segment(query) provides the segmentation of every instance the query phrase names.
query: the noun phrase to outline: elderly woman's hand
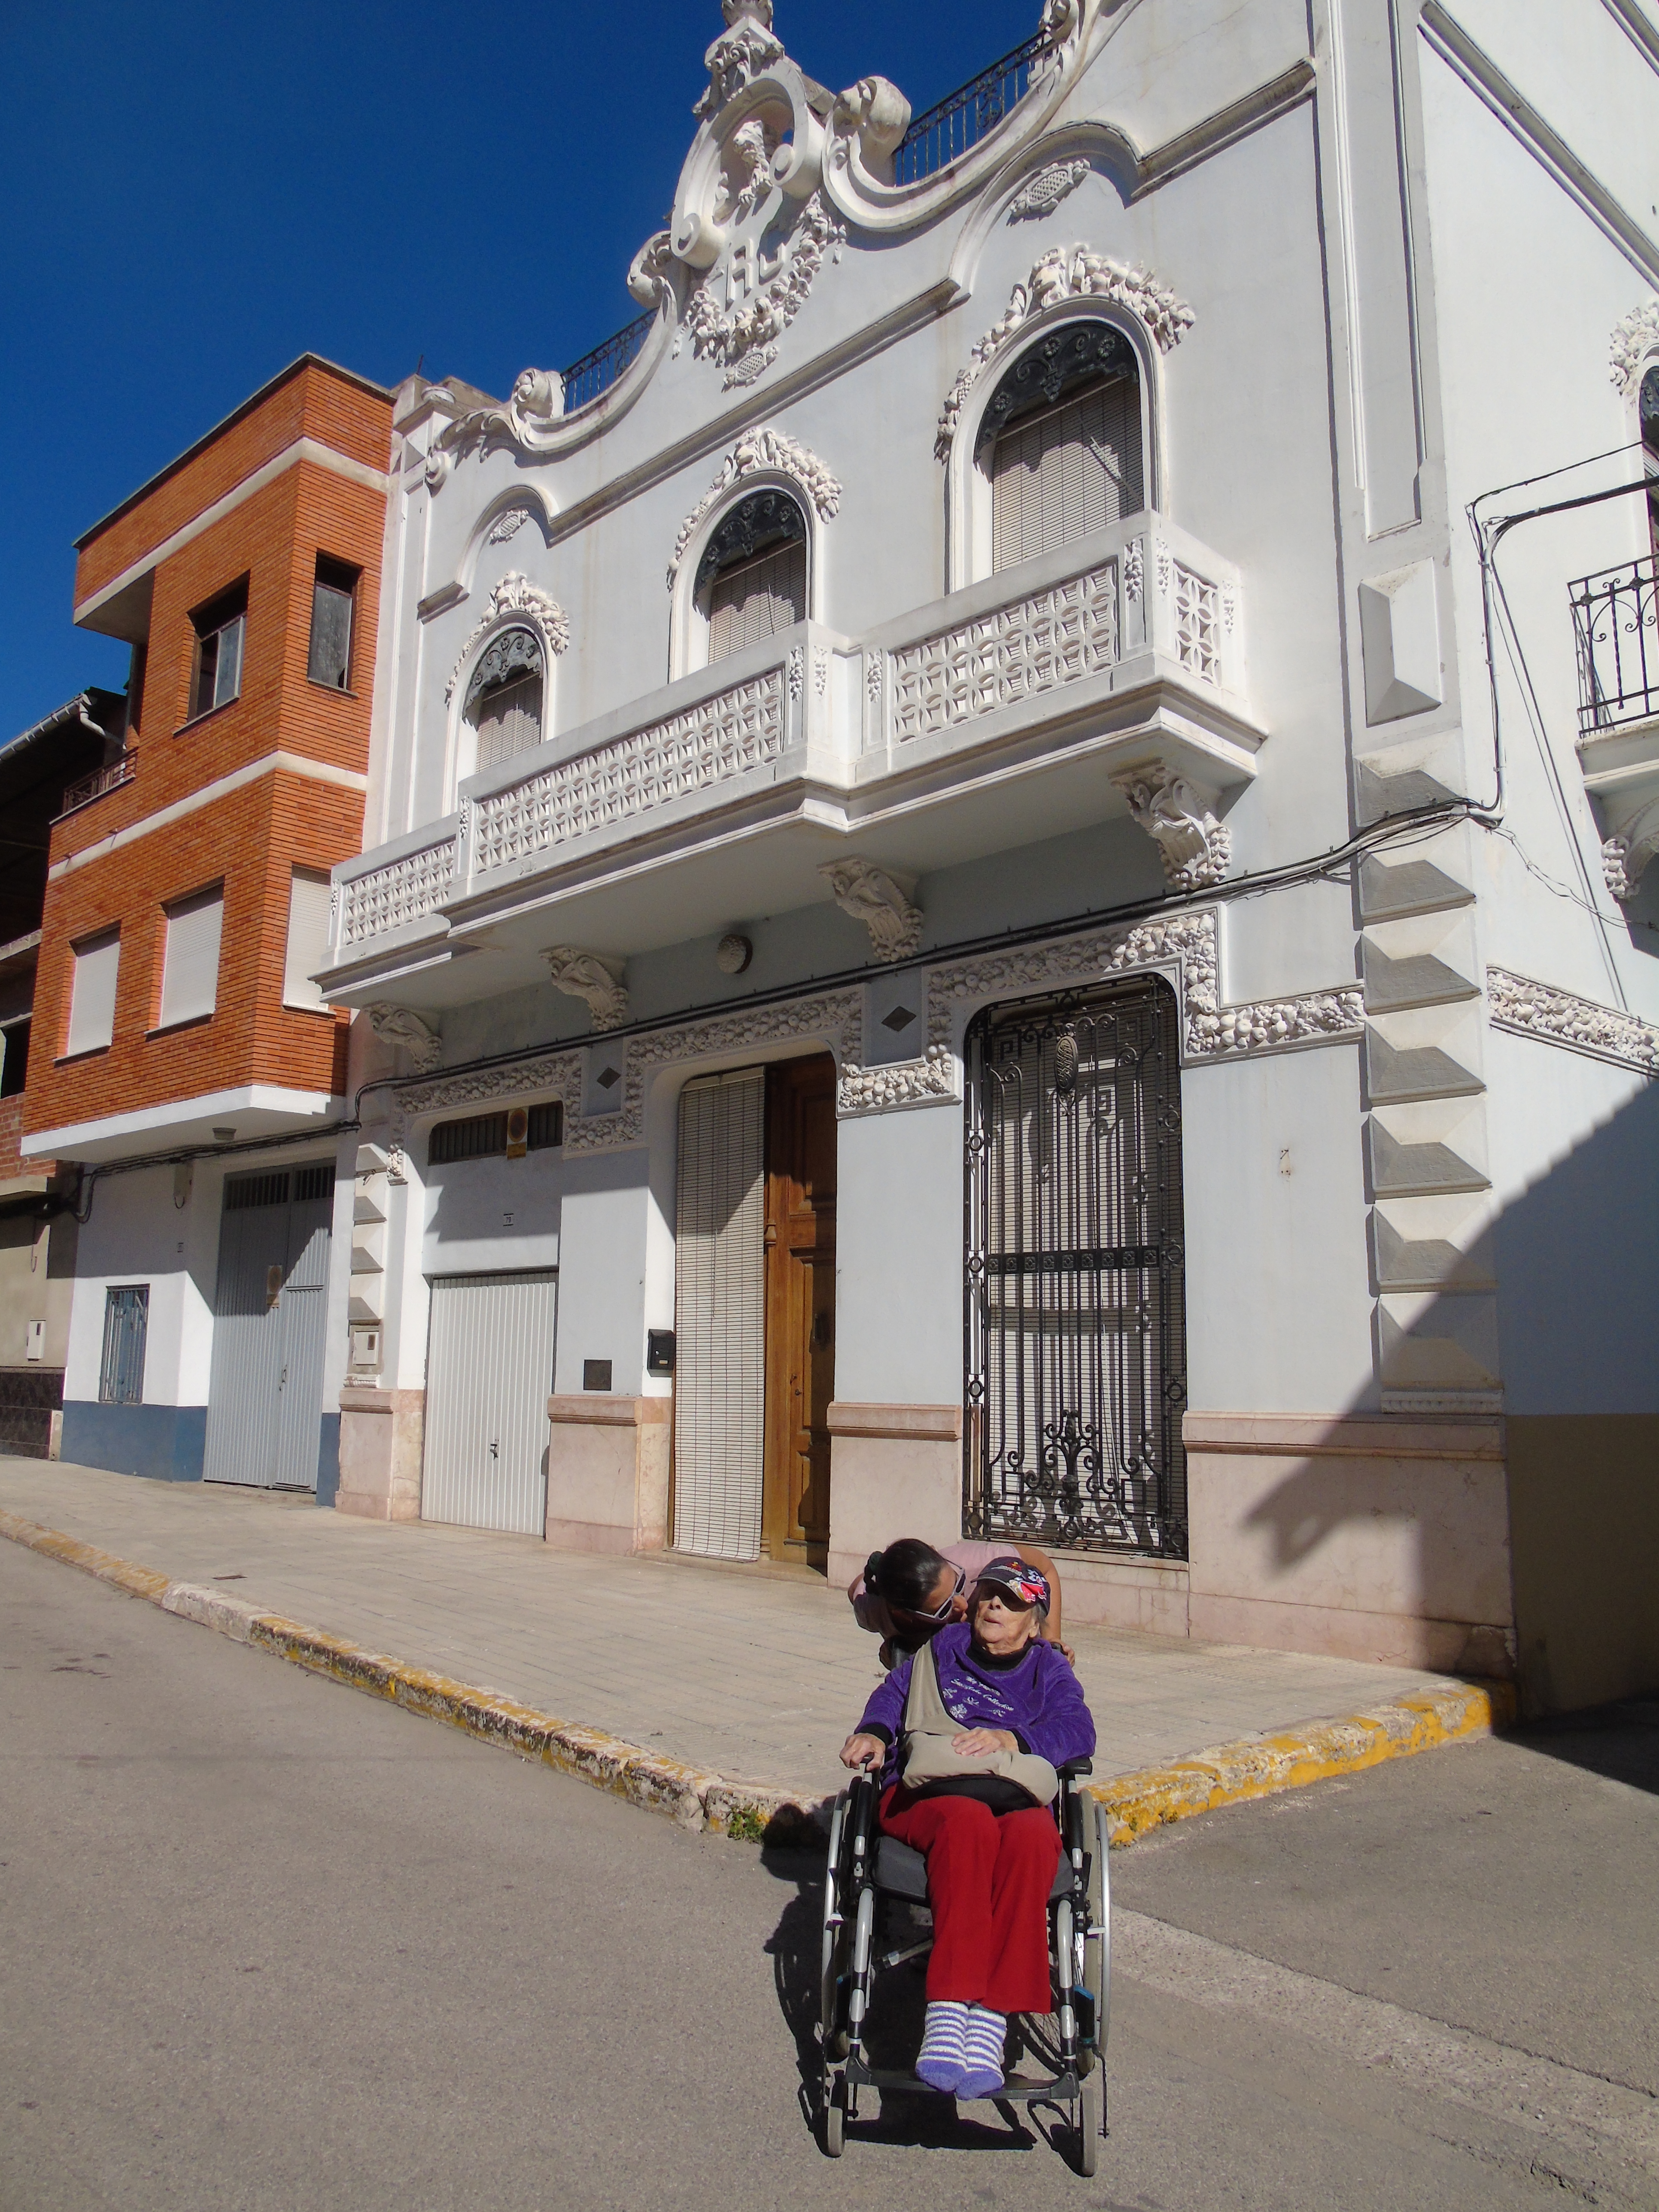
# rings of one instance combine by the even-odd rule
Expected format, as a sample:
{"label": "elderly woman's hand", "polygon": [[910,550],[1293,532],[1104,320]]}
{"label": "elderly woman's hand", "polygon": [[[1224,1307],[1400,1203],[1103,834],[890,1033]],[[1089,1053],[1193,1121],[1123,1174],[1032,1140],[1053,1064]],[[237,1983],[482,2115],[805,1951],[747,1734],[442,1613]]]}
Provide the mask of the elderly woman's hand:
{"label": "elderly woman's hand", "polygon": [[879,1765],[884,1759],[887,1747],[881,1738],[871,1734],[854,1732],[842,1747],[840,1755],[842,1765],[857,1771]]}
{"label": "elderly woman's hand", "polygon": [[1018,1741],[1012,1731],[984,1728],[977,1728],[957,1733],[951,1740],[951,1750],[962,1756],[984,1756],[1004,1751],[1018,1751]]}

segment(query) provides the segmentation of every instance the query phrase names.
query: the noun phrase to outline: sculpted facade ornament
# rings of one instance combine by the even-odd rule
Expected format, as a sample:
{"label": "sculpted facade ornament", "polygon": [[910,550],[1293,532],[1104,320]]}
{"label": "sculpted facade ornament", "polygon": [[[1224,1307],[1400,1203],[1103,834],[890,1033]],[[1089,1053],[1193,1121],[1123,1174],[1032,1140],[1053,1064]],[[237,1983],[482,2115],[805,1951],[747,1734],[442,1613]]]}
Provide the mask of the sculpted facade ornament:
{"label": "sculpted facade ornament", "polygon": [[842,489],[841,483],[818,458],[797,441],[768,427],[745,432],[727,454],[713,484],[680,527],[667,571],[667,584],[671,591],[690,541],[710,511],[744,478],[763,471],[782,476],[799,489],[822,521],[828,522],[837,514]]}
{"label": "sculpted facade ornament", "polygon": [[936,434],[935,456],[943,462],[951,453],[963,405],[984,371],[1033,317],[1059,303],[1105,299],[1134,314],[1147,330],[1161,352],[1170,351],[1195,319],[1192,308],[1141,266],[1126,268],[1082,246],[1054,248],[1039,259],[1024,282],[1015,284],[1006,312],[976,344],[944,402]]}
{"label": "sculpted facade ornament", "polygon": [[487,542],[492,545],[509,542],[530,519],[527,508],[515,506],[506,510],[497,518],[488,532]]}
{"label": "sculpted facade ornament", "polygon": [[1487,999],[1491,1019],[1495,1025],[1612,1060],[1650,1076],[1659,1076],[1659,1025],[1497,968],[1486,969]]}
{"label": "sculpted facade ornament", "polygon": [[1615,386],[1626,394],[1634,390],[1644,359],[1659,345],[1659,301],[1650,300],[1635,309],[1615,325],[1611,336],[1610,376]]}
{"label": "sculpted facade ornament", "polygon": [[1159,782],[1146,775],[1115,779],[1127,802],[1132,818],[1158,844],[1168,883],[1174,890],[1190,891],[1212,888],[1225,878],[1231,862],[1231,834],[1182,778],[1166,773]]}
{"label": "sculpted facade ornament", "polygon": [[1006,214],[1010,222],[1046,216],[1054,212],[1060,203],[1090,174],[1090,163],[1080,158],[1047,167],[1032,178],[1012,202]]}
{"label": "sculpted facade ornament", "polygon": [[911,105],[898,88],[884,77],[871,75],[838,95],[830,118],[834,136],[830,156],[832,167],[845,171],[856,144],[866,172],[884,182],[890,179],[893,157],[911,121]]}
{"label": "sculpted facade ornament", "polygon": [[1643,876],[1659,848],[1659,800],[1654,800],[1634,813],[1616,833],[1607,836],[1601,848],[1603,871],[1608,890],[1616,900],[1625,903],[1635,896]]}
{"label": "sculpted facade ornament", "polygon": [[414,1012],[385,1002],[370,1006],[365,1010],[372,1031],[381,1042],[405,1052],[416,1071],[425,1074],[437,1068],[442,1057],[442,1039]]}
{"label": "sculpted facade ornament", "polygon": [[460,678],[479,641],[493,629],[513,617],[521,617],[540,639],[546,656],[544,665],[550,665],[552,658],[563,653],[569,642],[568,620],[558,603],[519,572],[510,572],[491,589],[484,611],[466,641],[451,673],[444,695],[447,702],[452,700]]}
{"label": "sculpted facade ornament", "polygon": [[866,925],[878,957],[896,959],[913,953],[919,945],[924,917],[894,878],[864,858],[848,857],[822,865],[818,872],[828,881],[841,910]]}
{"label": "sculpted facade ornament", "polygon": [[623,981],[624,963],[611,957],[571,947],[546,948],[543,953],[554,988],[586,1003],[596,1030],[609,1030],[619,1026],[628,1018],[629,996]]}
{"label": "sculpted facade ornament", "polygon": [[[807,203],[793,233],[770,258],[762,258],[757,244],[746,257],[732,256],[734,265],[712,270],[692,295],[685,315],[695,354],[724,368],[723,389],[753,383],[776,358],[775,342],[804,307],[826,255],[838,261],[847,233],[816,192]],[[753,203],[745,204],[747,186],[732,208],[738,222],[752,216]]]}

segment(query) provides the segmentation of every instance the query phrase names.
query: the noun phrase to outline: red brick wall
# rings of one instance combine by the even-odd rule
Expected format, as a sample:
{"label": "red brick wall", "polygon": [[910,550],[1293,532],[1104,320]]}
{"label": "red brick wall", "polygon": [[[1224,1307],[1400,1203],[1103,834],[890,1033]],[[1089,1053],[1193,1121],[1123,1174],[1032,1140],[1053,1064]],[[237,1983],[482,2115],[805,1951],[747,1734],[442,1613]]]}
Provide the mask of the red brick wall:
{"label": "red brick wall", "polygon": [[[24,1115],[29,1131],[75,1124],[256,1083],[335,1093],[343,1089],[346,1017],[283,1007],[282,996],[292,868],[328,869],[361,849],[362,793],[288,771],[269,771],[108,853],[103,841],[279,750],[360,775],[367,772],[385,495],[309,461],[292,465],[155,569],[136,776],[53,827],[51,860],[86,857],[48,882]],[[82,555],[81,593],[118,570],[302,432],[382,467],[389,456],[390,404],[325,372],[307,368],[95,540]],[[205,1021],[156,1035],[167,903],[221,880],[225,906],[216,1012]],[[195,633],[189,613],[246,574],[248,599],[240,697],[190,723],[187,720]],[[112,1043],[107,1050],[64,1062],[74,942],[118,922],[122,934]],[[312,592],[319,551],[360,569],[349,693],[315,685],[307,678]]]}

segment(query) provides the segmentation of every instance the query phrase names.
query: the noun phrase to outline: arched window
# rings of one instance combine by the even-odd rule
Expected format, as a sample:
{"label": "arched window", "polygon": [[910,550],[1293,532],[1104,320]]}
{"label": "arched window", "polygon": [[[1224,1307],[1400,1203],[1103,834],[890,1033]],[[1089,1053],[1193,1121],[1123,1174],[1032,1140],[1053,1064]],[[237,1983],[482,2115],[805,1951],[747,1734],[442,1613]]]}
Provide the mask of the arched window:
{"label": "arched window", "polygon": [[789,493],[765,487],[744,497],[724,516],[710,537],[697,567],[695,598],[708,623],[708,661],[710,665],[805,618],[807,597],[807,529],[802,509]]}
{"label": "arched window", "polygon": [[1104,321],[1077,321],[1052,331],[1025,351],[1001,377],[981,418],[975,458],[991,483],[993,569],[998,571],[1139,512],[1144,504],[1141,388],[1136,350],[1122,332]]}
{"label": "arched window", "polygon": [[482,770],[541,743],[543,716],[544,663],[540,641],[531,630],[514,627],[495,637],[480,657],[469,686],[465,716],[477,732],[474,770]]}
{"label": "arched window", "polygon": [[1648,497],[1650,536],[1656,555],[1659,556],[1659,363],[1645,370],[1639,390],[1639,416],[1644,461],[1650,481]]}

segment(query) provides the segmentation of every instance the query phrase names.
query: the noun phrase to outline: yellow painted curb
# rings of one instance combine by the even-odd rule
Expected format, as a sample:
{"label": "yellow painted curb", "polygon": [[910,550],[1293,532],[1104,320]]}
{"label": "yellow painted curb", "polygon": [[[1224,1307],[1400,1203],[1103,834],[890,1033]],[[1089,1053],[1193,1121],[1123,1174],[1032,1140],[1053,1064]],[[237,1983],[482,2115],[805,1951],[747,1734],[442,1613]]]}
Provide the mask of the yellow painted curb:
{"label": "yellow painted curb", "polygon": [[[694,1827],[748,1840],[799,1841],[824,1825],[827,1805],[783,1789],[699,1769],[591,1728],[539,1712],[501,1693],[459,1683],[255,1607],[244,1601],[136,1565],[0,1510],[0,1534],[183,1617],[426,1717],[438,1720]],[[1449,1682],[1446,1686],[1288,1733],[1242,1740],[1158,1767],[1091,1784],[1090,1793],[1107,1808],[1111,1846],[1117,1849],[1176,1820],[1418,1753],[1452,1741],[1486,1735],[1514,1721],[1516,1695],[1507,1683]]]}
{"label": "yellow painted curb", "polygon": [[1161,1826],[1235,1803],[1366,1769],[1457,1741],[1486,1736],[1513,1722],[1516,1705],[1512,1686],[1498,1682],[1450,1682],[1443,1688],[1407,1697],[1352,1716],[1316,1723],[1298,1731],[1244,1740],[1196,1753],[1166,1767],[1119,1776],[1093,1785],[1091,1793],[1107,1807],[1112,1847],[1125,1846]]}

